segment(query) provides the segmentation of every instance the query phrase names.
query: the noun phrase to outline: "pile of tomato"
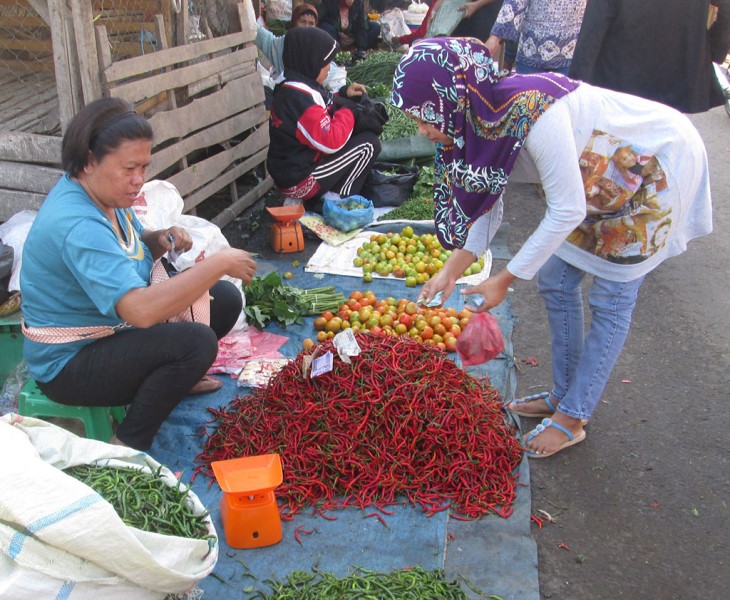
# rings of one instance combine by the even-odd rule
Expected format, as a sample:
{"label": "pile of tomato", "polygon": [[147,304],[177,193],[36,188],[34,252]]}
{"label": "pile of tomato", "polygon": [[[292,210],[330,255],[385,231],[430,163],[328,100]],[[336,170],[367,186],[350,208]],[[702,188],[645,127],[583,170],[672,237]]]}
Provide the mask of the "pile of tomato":
{"label": "pile of tomato", "polygon": [[389,297],[379,300],[372,291],[353,291],[346,302],[341,305],[337,313],[325,312],[314,320],[314,327],[317,331],[317,341],[323,341],[333,337],[339,331],[350,328],[355,332],[369,332],[375,335],[389,335],[393,336],[406,335],[420,342],[451,352],[455,350],[457,340],[472,314],[469,310],[457,311],[450,307],[427,308],[419,306],[412,300]]}
{"label": "pile of tomato", "polygon": [[[434,234],[415,235],[412,226],[406,226],[399,234],[394,232],[374,234],[357,249],[357,255],[353,260],[353,266],[363,268],[363,280],[367,282],[371,281],[374,273],[384,277],[392,276],[404,279],[406,287],[413,287],[425,283],[430,277],[439,272],[451,254],[451,250],[445,250]],[[483,256],[466,268],[463,277],[483,271],[484,266],[484,257]]]}

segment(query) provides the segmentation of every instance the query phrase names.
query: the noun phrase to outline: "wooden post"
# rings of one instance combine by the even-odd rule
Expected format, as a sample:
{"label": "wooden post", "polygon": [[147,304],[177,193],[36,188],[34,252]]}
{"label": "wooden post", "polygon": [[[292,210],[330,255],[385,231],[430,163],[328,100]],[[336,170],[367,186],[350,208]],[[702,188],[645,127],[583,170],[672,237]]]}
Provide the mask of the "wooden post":
{"label": "wooden post", "polygon": [[189,14],[188,1],[182,0],[182,4],[180,12],[176,14],[176,27],[175,46],[183,46],[188,44],[189,28]]}
{"label": "wooden post", "polygon": [[94,36],[91,0],[75,0],[71,1],[76,45],[78,57],[80,76],[83,98],[85,104],[102,97],[102,90],[96,46]]}
{"label": "wooden post", "polygon": [[54,64],[59,103],[60,122],[62,131],[65,131],[66,127],[75,114],[83,105],[83,94],[79,78],[77,57],[74,46],[73,22],[70,16],[70,12],[64,0],[48,0],[48,9],[53,47]]}

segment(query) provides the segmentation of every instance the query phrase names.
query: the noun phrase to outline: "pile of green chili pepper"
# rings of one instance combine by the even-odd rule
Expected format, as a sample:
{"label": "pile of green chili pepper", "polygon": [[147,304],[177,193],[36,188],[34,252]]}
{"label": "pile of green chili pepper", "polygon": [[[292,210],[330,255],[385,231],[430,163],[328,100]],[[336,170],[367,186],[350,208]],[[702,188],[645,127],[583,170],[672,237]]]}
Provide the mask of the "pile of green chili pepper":
{"label": "pile of green chili pepper", "polygon": [[447,581],[442,570],[426,571],[419,566],[387,573],[381,573],[360,568],[347,577],[339,578],[330,573],[296,571],[292,573],[283,581],[265,581],[272,591],[271,595],[259,591],[250,597],[250,600],[391,600],[422,600],[426,599],[451,600],[467,600],[468,596],[462,591],[457,581]]}
{"label": "pile of green chili pepper", "polygon": [[160,477],[161,468],[154,473],[132,468],[117,468],[108,466],[78,465],[65,470],[64,472],[89,486],[103,498],[110,503],[125,524],[149,532],[198,539],[208,539],[216,537],[209,534],[206,522],[208,512],[195,516],[187,503],[189,490],[181,491],[176,487],[169,486]]}
{"label": "pile of green chili pepper", "polygon": [[[490,513],[510,516],[515,495],[516,471],[523,453],[511,427],[506,424],[499,395],[486,378],[480,380],[465,373],[445,352],[409,338],[355,334],[361,353],[348,364],[340,359],[330,339],[297,356],[270,381],[268,386],[233,400],[227,407],[209,409],[218,427],[212,433],[200,432],[207,437],[195,472],[213,478],[210,462],[275,452],[281,456],[284,482],[276,490],[282,519],[290,520],[307,505],[325,518],[325,511],[351,506],[376,508],[383,515],[394,514],[384,507],[405,501],[420,508],[429,516],[449,508],[453,519],[474,519]],[[303,368],[305,355],[334,353],[333,370],[311,379]],[[370,515],[385,523],[376,511]]]}
{"label": "pile of green chili pepper", "polygon": [[400,206],[378,217],[377,221],[390,220],[433,220],[434,216],[433,187],[434,175],[434,171],[433,167],[422,166],[419,171],[417,180],[410,198]]}
{"label": "pile of green chili pepper", "polygon": [[388,103],[384,103],[390,120],[383,125],[383,130],[379,137],[381,141],[386,141],[408,137],[419,134],[416,122],[399,109]]}
{"label": "pile of green chili pepper", "polygon": [[398,64],[403,57],[402,53],[382,51],[369,54],[367,58],[357,63],[348,69],[347,77],[349,82],[356,82],[364,85],[367,87],[382,84],[392,88],[393,77]]}

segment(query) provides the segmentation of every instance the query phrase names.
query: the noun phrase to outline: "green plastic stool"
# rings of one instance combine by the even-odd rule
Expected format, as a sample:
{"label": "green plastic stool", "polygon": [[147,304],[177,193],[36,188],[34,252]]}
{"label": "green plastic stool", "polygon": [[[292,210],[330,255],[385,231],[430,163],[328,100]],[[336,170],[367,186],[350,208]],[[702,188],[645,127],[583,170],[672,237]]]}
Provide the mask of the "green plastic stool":
{"label": "green plastic stool", "polygon": [[119,423],[123,420],[126,414],[125,406],[107,407],[95,407],[73,406],[57,403],[47,398],[37,386],[35,381],[31,378],[24,386],[19,393],[18,402],[18,413],[23,416],[34,417],[58,417],[79,419],[84,423],[86,438],[108,442],[113,434],[110,417]]}

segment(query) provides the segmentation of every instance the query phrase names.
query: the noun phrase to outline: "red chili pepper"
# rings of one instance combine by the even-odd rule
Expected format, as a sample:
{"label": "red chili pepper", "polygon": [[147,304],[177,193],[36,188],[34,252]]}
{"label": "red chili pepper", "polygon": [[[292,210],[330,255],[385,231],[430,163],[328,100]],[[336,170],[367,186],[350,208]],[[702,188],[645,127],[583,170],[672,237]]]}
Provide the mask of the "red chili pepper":
{"label": "red chili pepper", "polygon": [[[522,452],[511,430],[502,417],[501,400],[486,378],[476,379],[465,374],[443,351],[411,340],[357,334],[362,353],[349,366],[335,357],[333,371],[313,380],[302,376],[300,359],[290,362],[267,386],[232,401],[227,407],[209,410],[217,429],[210,428],[192,476],[202,473],[212,479],[211,461],[275,452],[282,456],[284,482],[276,491],[282,519],[290,520],[307,505],[326,519],[335,519],[324,514],[337,508],[371,506],[386,516],[391,513],[383,508],[396,503],[397,497],[421,508],[428,516],[449,508],[454,519],[473,520],[491,512],[504,517],[511,515]],[[323,351],[333,349],[330,340],[321,344]]]}
{"label": "red chili pepper", "polygon": [[530,516],[530,520],[535,523],[538,527],[540,529],[542,529],[543,525],[543,519],[539,516],[534,514]]}
{"label": "red chili pepper", "polygon": [[557,547],[565,550],[570,551],[570,550],[569,546],[563,543],[559,543],[558,542]]}
{"label": "red chili pepper", "polygon": [[301,534],[310,535],[312,534],[314,530],[310,530],[304,529],[302,525],[295,527],[294,534],[295,540],[301,545],[303,546],[303,544],[300,537]]}

